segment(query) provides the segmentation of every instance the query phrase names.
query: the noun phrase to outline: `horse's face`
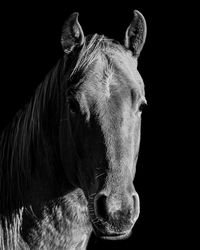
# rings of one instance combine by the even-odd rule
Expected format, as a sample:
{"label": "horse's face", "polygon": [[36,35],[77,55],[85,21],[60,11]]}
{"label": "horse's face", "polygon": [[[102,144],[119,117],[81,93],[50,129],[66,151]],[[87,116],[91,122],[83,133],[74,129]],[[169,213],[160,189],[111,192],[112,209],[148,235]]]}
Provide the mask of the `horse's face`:
{"label": "horse's face", "polygon": [[69,99],[69,104],[71,135],[77,155],[76,174],[78,187],[82,188],[87,199],[90,217],[95,233],[103,238],[112,239],[120,239],[129,236],[132,228],[139,214],[139,197],[135,190],[133,183],[140,139],[140,130],[141,118],[140,105],[145,102],[143,81],[137,70],[137,57],[133,56],[119,45],[108,46],[111,42],[104,38],[104,45],[89,66],[85,68],[83,76],[78,86],[73,94]]}
{"label": "horse's face", "polygon": [[136,61],[130,57],[127,52],[127,64],[120,64],[120,57],[112,57],[112,69],[107,69],[105,77],[104,67],[101,60],[97,60],[91,72],[87,72],[87,77],[77,92],[75,98],[80,111],[72,114],[72,119],[75,124],[72,129],[77,152],[80,158],[79,177],[81,187],[86,193],[88,200],[91,219],[96,230],[101,232],[102,236],[107,237],[124,237],[128,234],[139,214],[139,198],[134,188],[133,183],[138,152],[139,148],[140,134],[141,113],[139,109],[140,105],[144,100],[144,93],[142,80],[136,68]]}

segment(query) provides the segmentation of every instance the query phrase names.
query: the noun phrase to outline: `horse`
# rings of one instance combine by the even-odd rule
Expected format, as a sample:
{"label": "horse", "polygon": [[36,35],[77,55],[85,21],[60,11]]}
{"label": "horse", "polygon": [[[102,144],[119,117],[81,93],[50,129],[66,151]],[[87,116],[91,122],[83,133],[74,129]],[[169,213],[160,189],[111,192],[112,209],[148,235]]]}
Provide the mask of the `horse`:
{"label": "horse", "polygon": [[96,34],[85,36],[78,19],[79,15],[76,11],[65,21],[61,35],[61,45],[63,49],[63,56],[52,70],[48,73],[43,82],[39,85],[29,103],[17,113],[2,133],[0,139],[0,249],[86,249],[92,231],[98,237],[109,240],[115,240],[126,239],[131,235],[132,229],[140,213],[139,197],[133,184],[139,150],[142,105],[146,104],[143,80],[137,69],[138,58],[145,42],[146,36],[146,20],[139,11],[135,10],[132,21],[125,32],[124,45],[103,35]]}

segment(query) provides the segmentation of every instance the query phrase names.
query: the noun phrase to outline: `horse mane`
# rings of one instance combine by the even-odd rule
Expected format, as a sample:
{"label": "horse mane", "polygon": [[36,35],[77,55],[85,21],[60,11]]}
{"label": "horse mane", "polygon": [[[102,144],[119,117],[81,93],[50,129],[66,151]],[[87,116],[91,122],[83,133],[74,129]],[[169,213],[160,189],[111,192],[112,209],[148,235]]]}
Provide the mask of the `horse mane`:
{"label": "horse mane", "polygon": [[56,101],[58,104],[58,97],[60,85],[60,78],[63,73],[65,61],[62,58],[46,77],[44,81],[39,85],[29,103],[21,110],[17,112],[12,121],[5,129],[0,136],[0,198],[0,213],[5,210],[8,211],[23,201],[23,195],[25,187],[27,187],[31,178],[31,174],[34,170],[34,158],[33,156],[35,148],[39,142],[41,143],[43,139],[44,127],[44,122],[46,118],[51,124],[55,117],[50,118],[50,112],[52,117],[53,115],[54,104],[56,107]]}

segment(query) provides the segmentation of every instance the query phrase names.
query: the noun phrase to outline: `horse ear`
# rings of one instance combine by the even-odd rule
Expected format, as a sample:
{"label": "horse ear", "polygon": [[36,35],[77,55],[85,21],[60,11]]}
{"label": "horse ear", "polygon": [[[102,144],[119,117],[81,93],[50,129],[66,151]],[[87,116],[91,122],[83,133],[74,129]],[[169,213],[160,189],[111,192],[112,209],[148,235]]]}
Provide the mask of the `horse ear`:
{"label": "horse ear", "polygon": [[135,10],[134,11],[134,15],[133,19],[131,23],[127,29],[125,35],[125,47],[129,49],[133,52],[133,56],[138,57],[139,57],[141,51],[145,42],[147,30],[146,22],[144,17],[143,16],[139,11]]}
{"label": "horse ear", "polygon": [[65,53],[69,54],[76,46],[80,46],[84,43],[85,39],[83,31],[78,21],[78,19],[79,13],[75,12],[70,16],[68,20],[64,23],[62,31],[61,40],[62,47]]}

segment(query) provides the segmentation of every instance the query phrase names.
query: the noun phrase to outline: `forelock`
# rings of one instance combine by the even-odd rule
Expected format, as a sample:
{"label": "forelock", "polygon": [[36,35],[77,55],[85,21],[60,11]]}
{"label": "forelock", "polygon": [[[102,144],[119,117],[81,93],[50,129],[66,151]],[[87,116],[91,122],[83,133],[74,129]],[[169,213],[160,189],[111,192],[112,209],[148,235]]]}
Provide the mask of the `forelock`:
{"label": "forelock", "polygon": [[86,41],[80,52],[79,57],[73,70],[71,76],[72,76],[77,72],[83,70],[87,70],[89,66],[93,64],[96,60],[107,54],[111,54],[117,52],[123,53],[127,52],[125,50],[120,44],[113,40],[108,38],[103,35],[94,34],[93,36],[88,36],[86,37]]}

